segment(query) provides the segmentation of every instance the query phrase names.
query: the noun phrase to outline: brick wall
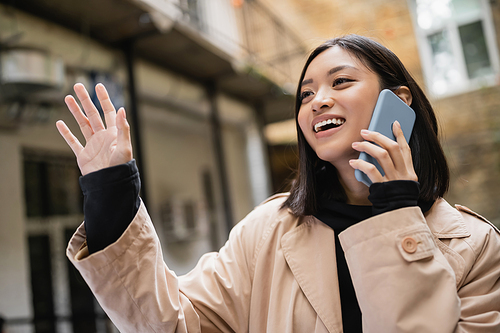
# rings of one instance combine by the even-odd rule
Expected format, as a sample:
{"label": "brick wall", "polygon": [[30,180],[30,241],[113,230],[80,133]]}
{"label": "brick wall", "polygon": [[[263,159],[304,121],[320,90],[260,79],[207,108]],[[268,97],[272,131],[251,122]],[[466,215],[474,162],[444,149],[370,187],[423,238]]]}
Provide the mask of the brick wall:
{"label": "brick wall", "polygon": [[500,221],[500,206],[498,202],[500,198],[500,85],[463,94],[457,95],[439,100],[434,103],[442,128],[444,149],[447,155],[451,171],[451,189],[446,198],[452,203],[460,203],[467,206],[492,220],[498,225]]}
{"label": "brick wall", "polygon": [[284,20],[287,26],[296,32],[305,42],[311,50],[327,39],[338,36],[353,33],[371,37],[386,46],[398,55],[408,69],[419,83],[423,82],[422,73],[416,40],[413,30],[412,18],[406,1],[400,0],[310,0],[261,0]]}
{"label": "brick wall", "polygon": [[[451,171],[451,189],[446,198],[450,203],[460,203],[467,206],[485,216],[499,226],[500,224],[500,84],[500,74],[497,80],[497,85],[432,101],[442,126],[443,144],[449,163]],[[500,48],[500,1],[496,0],[490,2],[498,47]]]}

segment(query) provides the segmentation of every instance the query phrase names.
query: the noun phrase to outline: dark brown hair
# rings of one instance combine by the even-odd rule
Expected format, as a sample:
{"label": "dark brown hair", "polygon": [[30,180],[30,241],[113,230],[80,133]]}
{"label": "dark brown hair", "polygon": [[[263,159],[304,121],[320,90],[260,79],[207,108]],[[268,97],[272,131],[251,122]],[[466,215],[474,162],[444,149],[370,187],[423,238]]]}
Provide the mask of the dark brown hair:
{"label": "dark brown hair", "polygon": [[296,216],[313,215],[317,209],[317,200],[321,197],[343,201],[347,199],[343,188],[338,178],[336,168],[331,164],[320,159],[307,142],[300,128],[297,119],[301,104],[300,93],[300,84],[303,80],[307,69],[314,58],[324,51],[334,46],[338,46],[357,58],[370,70],[378,75],[381,89],[395,90],[402,86],[409,87],[413,98],[410,105],[416,114],[416,119],[409,143],[411,151],[415,170],[419,180],[421,190],[419,200],[430,201],[442,196],[447,192],[449,184],[449,171],[444,153],[439,142],[437,121],[432,106],[421,89],[396,55],[384,46],[366,37],[355,35],[347,35],[326,41],[312,52],[308,58],[302,71],[297,90],[295,104],[295,117],[298,136],[299,164],[296,177],[293,182],[288,199],[284,202],[283,207],[288,207]]}

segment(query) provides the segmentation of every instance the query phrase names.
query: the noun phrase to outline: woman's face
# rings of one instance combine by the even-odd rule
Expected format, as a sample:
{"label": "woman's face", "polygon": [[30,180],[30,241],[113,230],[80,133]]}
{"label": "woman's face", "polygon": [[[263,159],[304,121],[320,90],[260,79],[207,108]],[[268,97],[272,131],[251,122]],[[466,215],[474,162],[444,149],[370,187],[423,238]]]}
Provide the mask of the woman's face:
{"label": "woman's face", "polygon": [[352,149],[352,143],[356,141],[363,141],[360,134],[361,129],[367,129],[379,94],[381,90],[378,75],[371,71],[355,57],[336,45],[320,53],[310,64],[306,71],[301,87],[301,96],[302,100],[298,116],[298,123],[307,141],[320,159],[330,162],[338,168],[340,164],[358,156],[359,152]]}

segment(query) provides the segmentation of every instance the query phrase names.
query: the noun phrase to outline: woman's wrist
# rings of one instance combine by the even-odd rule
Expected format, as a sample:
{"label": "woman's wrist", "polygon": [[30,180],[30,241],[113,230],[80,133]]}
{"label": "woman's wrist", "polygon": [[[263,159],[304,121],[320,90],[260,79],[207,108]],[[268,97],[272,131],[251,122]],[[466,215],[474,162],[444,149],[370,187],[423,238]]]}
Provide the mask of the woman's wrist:
{"label": "woman's wrist", "polygon": [[373,215],[377,215],[397,209],[406,207],[417,206],[420,190],[419,182],[408,180],[394,180],[394,181],[374,183],[369,187],[370,194],[368,198],[372,204]]}

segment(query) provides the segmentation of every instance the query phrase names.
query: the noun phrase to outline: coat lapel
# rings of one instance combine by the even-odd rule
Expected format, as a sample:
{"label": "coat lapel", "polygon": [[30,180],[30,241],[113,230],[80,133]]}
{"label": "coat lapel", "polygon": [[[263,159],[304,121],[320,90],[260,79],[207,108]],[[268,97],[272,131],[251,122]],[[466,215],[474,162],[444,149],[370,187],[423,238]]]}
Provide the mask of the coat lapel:
{"label": "coat lapel", "polygon": [[316,219],[308,216],[306,221],[293,230],[285,234],[281,240],[281,244],[285,258],[298,284],[324,324],[331,333],[342,331],[342,324],[340,299],[335,252],[334,234],[333,230]]}

